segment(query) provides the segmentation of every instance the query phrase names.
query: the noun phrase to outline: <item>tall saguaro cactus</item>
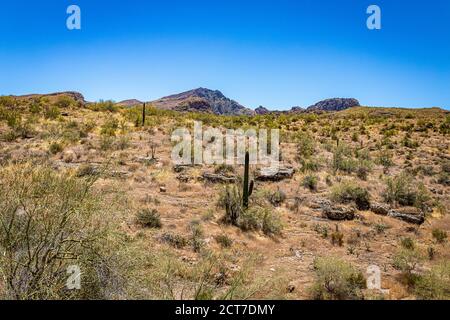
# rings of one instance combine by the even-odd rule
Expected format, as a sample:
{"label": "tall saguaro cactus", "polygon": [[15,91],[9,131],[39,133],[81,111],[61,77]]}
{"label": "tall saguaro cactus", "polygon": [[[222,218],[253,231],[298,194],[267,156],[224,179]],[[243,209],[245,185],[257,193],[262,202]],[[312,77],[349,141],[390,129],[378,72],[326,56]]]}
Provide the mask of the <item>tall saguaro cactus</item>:
{"label": "tall saguaro cactus", "polygon": [[245,166],[244,171],[243,192],[243,205],[244,209],[248,209],[248,200],[252,193],[254,184],[253,180],[252,180],[249,185],[249,152],[247,151],[245,155]]}
{"label": "tall saguaro cactus", "polygon": [[145,124],[146,110],[146,104],[144,101],[143,105],[142,116],[142,125],[144,128]]}

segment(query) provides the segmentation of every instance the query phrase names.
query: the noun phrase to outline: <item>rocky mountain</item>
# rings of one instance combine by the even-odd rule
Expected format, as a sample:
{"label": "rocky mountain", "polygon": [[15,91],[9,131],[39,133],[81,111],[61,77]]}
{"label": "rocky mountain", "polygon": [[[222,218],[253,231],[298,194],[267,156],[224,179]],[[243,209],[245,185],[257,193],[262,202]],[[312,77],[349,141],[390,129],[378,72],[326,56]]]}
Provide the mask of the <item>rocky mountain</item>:
{"label": "rocky mountain", "polygon": [[323,100],[307,108],[308,113],[309,112],[322,111],[339,111],[347,109],[353,107],[360,106],[359,102],[357,99],[351,98],[331,98],[333,99],[329,99]]}
{"label": "rocky mountain", "polygon": [[26,99],[43,98],[47,98],[51,101],[53,101],[63,96],[65,96],[69,97],[73,99],[77,102],[84,104],[86,103],[86,101],[84,97],[81,93],[74,91],[67,91],[63,92],[58,92],[46,94],[30,94],[18,96],[12,96],[15,98],[21,100],[21,99],[28,100]]}
{"label": "rocky mountain", "polygon": [[131,107],[139,105],[142,105],[143,103],[142,101],[135,99],[130,99],[128,100],[124,100],[117,103],[117,106],[126,107]]}
{"label": "rocky mountain", "polygon": [[262,106],[259,106],[259,107],[255,109],[255,113],[258,115],[262,115],[267,114],[272,112],[266,108]]}
{"label": "rocky mountain", "polygon": [[[199,88],[193,90],[165,97],[151,102],[155,107],[163,109],[173,110],[188,109],[193,111],[197,111],[196,107],[200,107],[201,111],[205,111],[210,106],[210,111],[215,114],[222,115],[253,115],[254,111],[243,106],[237,102],[226,97],[218,90],[212,90],[204,88]],[[203,100],[202,103],[199,99]]]}

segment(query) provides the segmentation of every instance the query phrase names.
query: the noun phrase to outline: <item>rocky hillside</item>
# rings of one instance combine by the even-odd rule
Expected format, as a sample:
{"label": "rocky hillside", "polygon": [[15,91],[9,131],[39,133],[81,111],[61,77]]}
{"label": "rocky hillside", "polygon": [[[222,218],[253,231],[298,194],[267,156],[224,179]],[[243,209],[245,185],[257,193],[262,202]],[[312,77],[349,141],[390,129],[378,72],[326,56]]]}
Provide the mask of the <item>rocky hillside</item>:
{"label": "rocky hillside", "polygon": [[327,99],[319,102],[307,108],[307,111],[339,111],[347,109],[353,107],[360,106],[360,104],[358,100],[353,98],[334,98],[330,99]]}
{"label": "rocky hillside", "polygon": [[[199,88],[193,90],[165,97],[151,102],[157,108],[173,110],[178,110],[187,108],[193,111],[196,110],[195,107],[197,105],[201,107],[200,111],[204,111],[208,104],[211,108],[211,110],[214,114],[223,115],[251,115],[255,112],[243,106],[237,102],[226,97],[218,90],[212,90],[204,88]],[[199,99],[204,100],[201,104]],[[195,104],[191,102],[195,100]]]}

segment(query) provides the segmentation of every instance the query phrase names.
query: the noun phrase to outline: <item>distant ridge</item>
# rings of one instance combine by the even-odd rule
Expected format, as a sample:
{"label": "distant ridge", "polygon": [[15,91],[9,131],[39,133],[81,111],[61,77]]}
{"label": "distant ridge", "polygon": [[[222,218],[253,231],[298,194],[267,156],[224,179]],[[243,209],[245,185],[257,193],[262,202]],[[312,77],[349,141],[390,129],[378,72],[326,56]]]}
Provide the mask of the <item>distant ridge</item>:
{"label": "distant ridge", "polygon": [[219,90],[212,90],[205,88],[198,88],[192,90],[164,97],[151,102],[155,107],[168,110],[191,111],[195,111],[199,106],[201,113],[206,111],[220,115],[253,115],[254,111],[243,106],[237,102],[226,97]]}

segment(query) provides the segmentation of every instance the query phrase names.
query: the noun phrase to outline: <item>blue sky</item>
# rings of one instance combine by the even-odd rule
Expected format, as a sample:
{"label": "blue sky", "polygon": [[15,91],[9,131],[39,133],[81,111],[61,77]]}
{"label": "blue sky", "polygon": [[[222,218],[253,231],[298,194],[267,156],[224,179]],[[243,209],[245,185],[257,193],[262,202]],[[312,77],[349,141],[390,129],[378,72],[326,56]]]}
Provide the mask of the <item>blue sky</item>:
{"label": "blue sky", "polygon": [[[333,97],[356,97],[363,105],[398,107],[450,107],[450,0],[411,1],[357,0],[289,1],[239,0],[167,0],[151,1],[137,0],[121,1],[87,0],[32,1],[16,0],[0,3],[0,94],[22,94],[74,90],[82,92],[88,100],[113,99],[117,101],[130,98],[149,100],[198,87],[217,89],[248,107],[264,106],[274,109],[286,109],[292,106],[308,106],[322,99]],[[72,4],[80,5],[82,15],[82,30],[69,31],[66,27],[66,8]],[[382,11],[382,29],[370,31],[366,26],[366,9],[371,4],[378,4]]]}

